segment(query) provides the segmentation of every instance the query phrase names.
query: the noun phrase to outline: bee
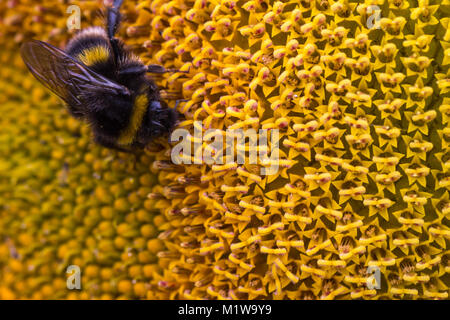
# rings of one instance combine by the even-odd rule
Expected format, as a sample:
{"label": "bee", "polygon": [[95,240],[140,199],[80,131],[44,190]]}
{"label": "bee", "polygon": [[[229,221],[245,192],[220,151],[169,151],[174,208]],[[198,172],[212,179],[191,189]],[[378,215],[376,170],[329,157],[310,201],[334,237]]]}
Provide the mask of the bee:
{"label": "bee", "polygon": [[106,17],[106,28],[98,27],[90,27],[79,32],[68,42],[64,51],[45,42],[33,40],[24,43],[21,47],[21,56],[31,73],[46,87],[64,101],[70,114],[75,118],[86,121],[92,129],[95,142],[105,147],[127,152],[144,148],[153,139],[169,134],[177,123],[178,113],[161,100],[160,92],[154,81],[145,74],[172,72],[159,65],[146,65],[126,48],[123,41],[115,37],[121,18],[119,10],[123,0],[114,0],[113,6],[107,6]]}

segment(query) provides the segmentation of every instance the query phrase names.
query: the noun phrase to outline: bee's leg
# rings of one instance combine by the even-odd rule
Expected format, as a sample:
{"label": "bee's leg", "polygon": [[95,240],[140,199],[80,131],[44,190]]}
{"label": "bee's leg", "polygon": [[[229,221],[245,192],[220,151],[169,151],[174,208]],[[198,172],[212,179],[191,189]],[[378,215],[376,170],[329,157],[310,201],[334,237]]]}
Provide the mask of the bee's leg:
{"label": "bee's leg", "polygon": [[134,152],[133,154],[134,156],[133,167],[132,165],[133,170],[137,170],[137,164],[139,160],[139,158],[137,157],[139,157],[138,153]]}
{"label": "bee's leg", "polygon": [[137,77],[141,76],[141,75],[145,74],[146,70],[146,67],[144,66],[136,66],[132,65],[132,66],[121,68],[118,71],[118,75],[120,76],[129,75],[133,75]]}
{"label": "bee's leg", "polygon": [[176,110],[178,106],[180,104],[178,103],[190,101],[190,99],[177,99],[175,102],[175,107],[174,107]]}
{"label": "bee's leg", "polygon": [[167,69],[164,67],[160,65],[154,64],[149,64],[151,65],[147,65],[147,72],[152,73],[160,74],[167,73],[178,73],[176,72],[183,73],[189,73],[189,69],[188,71],[182,71],[175,69]]}
{"label": "bee's leg", "polygon": [[97,134],[94,138],[94,140],[96,143],[101,145],[107,148],[116,150],[117,151],[128,153],[135,153],[133,150],[124,148],[119,146],[116,144],[110,141],[105,139],[98,135]]}
{"label": "bee's leg", "polygon": [[123,0],[109,0],[109,3],[111,3],[111,5],[107,6],[107,30],[108,36],[110,40],[114,39],[114,36],[117,30],[120,23],[120,15],[119,11],[122,4]]}
{"label": "bee's leg", "polygon": [[106,29],[114,55],[114,60],[116,64],[120,58],[121,51],[118,42],[120,41],[114,36],[119,26],[121,17],[119,10],[122,4],[123,0],[110,0],[108,1],[113,4],[107,6],[107,15],[106,13],[107,20],[107,24]]}
{"label": "bee's leg", "polygon": [[160,91],[161,97],[162,99],[167,100],[180,100],[181,103],[183,98],[184,97],[180,94],[182,93],[177,91],[172,91],[162,90]]}

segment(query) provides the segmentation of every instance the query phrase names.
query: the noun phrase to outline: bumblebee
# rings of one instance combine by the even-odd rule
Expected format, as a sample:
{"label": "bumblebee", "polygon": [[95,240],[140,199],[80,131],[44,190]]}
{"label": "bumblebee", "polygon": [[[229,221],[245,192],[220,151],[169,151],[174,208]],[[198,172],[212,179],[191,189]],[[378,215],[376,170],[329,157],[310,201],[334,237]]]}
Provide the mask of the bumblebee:
{"label": "bumblebee", "polygon": [[40,82],[63,100],[67,106],[70,114],[89,123],[92,129],[95,142],[106,147],[129,152],[143,148],[154,139],[170,133],[177,122],[177,112],[162,101],[158,88],[152,79],[148,78],[146,73],[164,73],[170,71],[159,65],[144,65],[139,58],[127,50],[123,41],[114,36],[121,22],[119,10],[123,0],[114,0],[113,5],[106,8],[106,28],[98,27],[90,27],[79,32],[69,41],[64,51],[42,41],[32,40],[23,44],[21,48],[21,56],[30,71]]}

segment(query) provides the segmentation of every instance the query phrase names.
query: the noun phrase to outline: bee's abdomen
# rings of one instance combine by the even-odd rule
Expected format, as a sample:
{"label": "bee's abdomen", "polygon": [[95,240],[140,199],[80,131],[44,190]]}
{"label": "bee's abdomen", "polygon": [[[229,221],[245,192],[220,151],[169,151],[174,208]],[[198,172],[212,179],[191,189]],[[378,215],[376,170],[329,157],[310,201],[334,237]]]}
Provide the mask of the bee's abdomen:
{"label": "bee's abdomen", "polygon": [[110,79],[114,74],[114,59],[111,46],[106,34],[105,30],[100,27],[91,27],[81,31],[73,38],[69,42],[66,47],[66,53],[78,60],[98,73]]}
{"label": "bee's abdomen", "polygon": [[128,124],[121,132],[117,142],[120,145],[131,145],[135,139],[138,130],[142,125],[143,120],[148,108],[149,102],[147,92],[143,92],[145,93],[138,94],[135,98],[133,102],[133,108],[130,114]]}

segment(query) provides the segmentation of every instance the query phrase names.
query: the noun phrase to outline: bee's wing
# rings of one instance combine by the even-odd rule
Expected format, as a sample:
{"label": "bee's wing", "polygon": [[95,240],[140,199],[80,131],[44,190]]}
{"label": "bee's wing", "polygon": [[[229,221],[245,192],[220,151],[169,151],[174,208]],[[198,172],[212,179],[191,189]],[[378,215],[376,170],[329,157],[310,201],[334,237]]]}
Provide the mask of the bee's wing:
{"label": "bee's wing", "polygon": [[21,48],[21,54],[25,63],[33,75],[45,86],[57,95],[67,103],[82,109],[84,105],[88,102],[86,92],[95,92],[115,96],[129,96],[130,92],[127,88],[110,80],[95,72],[80,62],[71,57],[61,50],[47,43],[36,40],[32,40],[23,44]]}

